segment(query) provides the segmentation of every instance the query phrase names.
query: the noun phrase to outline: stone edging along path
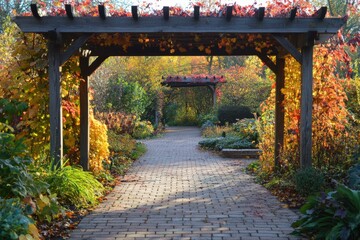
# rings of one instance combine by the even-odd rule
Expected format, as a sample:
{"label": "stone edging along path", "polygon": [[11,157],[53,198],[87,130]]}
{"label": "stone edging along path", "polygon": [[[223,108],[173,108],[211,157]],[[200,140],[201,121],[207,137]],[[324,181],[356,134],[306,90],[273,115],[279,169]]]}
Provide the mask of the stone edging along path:
{"label": "stone edging along path", "polygon": [[239,239],[256,239],[260,240],[271,239],[296,239],[288,234],[293,230],[290,225],[299,216],[290,210],[282,207],[282,204],[263,187],[253,182],[252,177],[242,172],[248,160],[226,159],[206,151],[198,150],[197,143],[201,139],[199,129],[187,127],[168,128],[162,138],[144,141],[148,149],[147,153],[137,161],[133,165],[125,177],[126,181],[123,182],[113,190],[99,207],[83,219],[76,230],[71,233],[71,239]]}

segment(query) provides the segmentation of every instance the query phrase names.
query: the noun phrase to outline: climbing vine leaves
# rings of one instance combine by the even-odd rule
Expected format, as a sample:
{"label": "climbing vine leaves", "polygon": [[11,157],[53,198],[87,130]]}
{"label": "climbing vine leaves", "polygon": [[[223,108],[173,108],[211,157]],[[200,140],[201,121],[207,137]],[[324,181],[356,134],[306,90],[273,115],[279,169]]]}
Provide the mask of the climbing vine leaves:
{"label": "climbing vine leaves", "polygon": [[[336,71],[337,62],[342,58],[344,54],[343,49],[330,49],[324,46],[319,46],[314,49],[314,64],[313,69],[314,73],[313,106],[313,165],[320,168],[334,166],[339,163],[346,164],[346,159],[343,158],[344,154],[353,146],[357,136],[355,131],[349,131],[351,116],[346,107],[346,102],[347,98],[343,87],[347,80],[339,77]],[[283,104],[285,109],[285,140],[282,148],[281,165],[282,169],[295,169],[299,167],[299,143],[300,133],[299,129],[300,117],[300,101],[301,87],[300,64],[289,55],[286,59],[285,80],[285,87],[281,90],[285,97]],[[274,124],[275,89],[273,88],[269,97],[262,107],[262,113],[259,119],[259,125],[261,140],[259,145],[263,152],[261,159],[263,167],[266,171],[272,171],[274,167],[273,159],[274,149]]]}

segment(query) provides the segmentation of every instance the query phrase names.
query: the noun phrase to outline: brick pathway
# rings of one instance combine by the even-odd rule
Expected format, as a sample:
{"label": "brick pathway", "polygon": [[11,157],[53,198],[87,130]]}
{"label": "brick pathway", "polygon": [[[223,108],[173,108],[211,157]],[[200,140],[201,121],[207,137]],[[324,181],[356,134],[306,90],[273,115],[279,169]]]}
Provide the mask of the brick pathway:
{"label": "brick pathway", "polygon": [[282,208],[280,203],[263,187],[254,183],[252,177],[242,172],[247,160],[243,161],[223,158],[208,152],[198,150],[197,143],[201,138],[198,128],[169,128],[163,137],[146,141],[148,151],[141,159],[136,162],[125,177],[126,181],[121,183],[94,212],[83,219],[76,230],[72,232],[71,239],[238,239],[256,239],[260,240],[271,239],[293,239],[288,235],[293,229],[289,226],[298,216],[290,210]]}

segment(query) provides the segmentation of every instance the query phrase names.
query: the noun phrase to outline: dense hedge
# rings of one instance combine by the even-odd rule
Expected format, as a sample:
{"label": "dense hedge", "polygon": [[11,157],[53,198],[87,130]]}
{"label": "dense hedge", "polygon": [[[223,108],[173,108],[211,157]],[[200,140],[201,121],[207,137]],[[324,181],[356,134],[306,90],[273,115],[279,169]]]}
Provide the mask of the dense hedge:
{"label": "dense hedge", "polygon": [[220,122],[220,124],[224,125],[226,123],[234,123],[238,120],[246,118],[253,118],[254,116],[251,112],[250,108],[246,106],[221,106],[218,110],[218,118]]}

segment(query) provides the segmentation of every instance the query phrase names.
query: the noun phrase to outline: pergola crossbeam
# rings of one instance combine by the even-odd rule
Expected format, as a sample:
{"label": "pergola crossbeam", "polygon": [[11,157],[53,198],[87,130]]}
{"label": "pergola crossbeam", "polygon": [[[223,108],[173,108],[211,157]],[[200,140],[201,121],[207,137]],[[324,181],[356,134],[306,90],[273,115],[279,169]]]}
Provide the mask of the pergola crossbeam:
{"label": "pergola crossbeam", "polygon": [[163,18],[165,21],[169,20],[170,12],[170,10],[168,6],[164,6],[163,9]]}
{"label": "pergola crossbeam", "polygon": [[103,20],[107,19],[106,18],[106,9],[104,5],[98,5],[98,7],[99,17]]}
{"label": "pergola crossbeam", "polygon": [[91,34],[83,34],[71,43],[71,44],[66,51],[63,52],[60,57],[60,65],[63,65],[70,57],[74,55],[74,53],[80,49],[86,42],[89,38],[90,38]]}
{"label": "pergola crossbeam", "polygon": [[194,18],[195,20],[199,20],[200,16],[200,6],[194,6]]}
{"label": "pergola crossbeam", "polygon": [[289,18],[289,20],[292,21],[295,19],[297,12],[297,8],[296,7],[294,8],[290,11]]}
{"label": "pergola crossbeam", "polygon": [[41,17],[39,14],[37,4],[32,4],[30,5],[32,14],[36,19],[40,19]]}
{"label": "pergola crossbeam", "polygon": [[300,63],[302,62],[302,55],[292,43],[282,36],[274,34],[273,33],[273,38],[279,43],[280,43],[283,48],[288,52]]}
{"label": "pergola crossbeam", "polygon": [[169,22],[165,17],[148,17],[139,18],[138,24],[134,24],[133,18],[129,17],[110,17],[106,18],[106,25],[101,18],[95,17],[79,17],[72,20],[67,17],[55,16],[51,16],[41,17],[42,21],[32,17],[16,17],[15,21],[23,32],[45,33],[55,29],[59,32],[64,33],[141,33],[214,33],[226,33],[249,34],[253,33],[260,34],[301,34],[315,30],[319,34],[336,34],[339,28],[344,24],[344,20],[336,18],[330,18],[320,21],[316,18],[295,18],[292,22],[287,18],[265,18],[260,22],[257,18],[251,17],[231,17],[231,21],[226,21],[226,18],[220,17],[199,18],[198,22],[191,18],[173,16]]}
{"label": "pergola crossbeam", "polygon": [[100,55],[102,56],[98,56],[88,67],[86,71],[87,76],[90,76],[99,66],[100,68],[100,65],[110,56]]}
{"label": "pergola crossbeam", "polygon": [[261,7],[257,9],[257,11],[256,16],[259,21],[263,21],[264,20],[265,12],[265,7]]}
{"label": "pergola crossbeam", "polygon": [[327,12],[327,7],[321,7],[320,9],[315,12],[314,16],[318,18],[320,20],[324,20],[325,17]]}
{"label": "pergola crossbeam", "polygon": [[270,70],[276,74],[277,72],[277,67],[274,63],[267,55],[263,54],[259,54],[261,53],[257,54],[257,55],[263,62],[266,66],[270,68]]}
{"label": "pergola crossbeam", "polygon": [[226,11],[226,20],[229,21],[232,19],[232,15],[233,7],[231,6],[227,6]]}
{"label": "pergola crossbeam", "polygon": [[65,8],[66,14],[69,19],[74,19],[74,14],[75,16],[74,12],[74,9],[72,5],[70,4],[65,4]]}
{"label": "pergola crossbeam", "polygon": [[138,12],[138,7],[136,6],[132,6],[131,9],[133,19],[136,21],[139,19]]}

